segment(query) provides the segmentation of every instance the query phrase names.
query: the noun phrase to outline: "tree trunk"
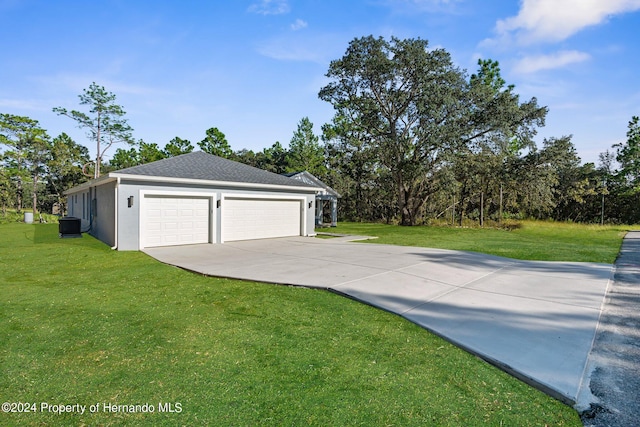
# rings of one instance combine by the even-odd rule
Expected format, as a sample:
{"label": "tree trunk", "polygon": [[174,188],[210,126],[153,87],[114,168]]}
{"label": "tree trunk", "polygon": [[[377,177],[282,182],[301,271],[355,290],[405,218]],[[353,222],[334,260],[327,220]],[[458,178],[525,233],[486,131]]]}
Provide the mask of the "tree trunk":
{"label": "tree trunk", "polygon": [[463,220],[465,216],[467,208],[467,199],[468,192],[466,191],[466,187],[463,185],[460,191],[460,199],[459,203],[460,207],[460,211],[459,226],[462,227],[463,225]]}
{"label": "tree trunk", "polygon": [[97,130],[96,137],[97,141],[96,158],[96,163],[94,171],[94,179],[100,178],[100,172],[101,154],[102,156],[101,149],[101,119],[100,112],[98,112],[97,121]]}
{"label": "tree trunk", "polygon": [[454,193],[453,197],[452,212],[452,226],[455,226],[455,212],[456,198]]}
{"label": "tree trunk", "polygon": [[362,186],[364,179],[361,172],[363,170],[360,168],[358,168],[355,178],[356,182],[355,192],[356,194],[356,217],[358,221],[363,221],[366,216],[366,210],[365,199],[364,201]]}
{"label": "tree trunk", "polygon": [[33,179],[33,183],[32,204],[32,210],[34,217],[38,214],[37,207],[37,185],[38,179],[37,175],[34,175]]}
{"label": "tree trunk", "polygon": [[96,163],[94,173],[94,179],[96,179],[100,177],[100,170],[101,158],[99,155],[96,160]]}
{"label": "tree trunk", "polygon": [[401,225],[406,226],[414,226],[416,223],[416,213],[415,209],[412,205],[414,200],[410,194],[411,193],[403,188],[402,184],[400,189],[401,195],[399,201],[399,205],[401,204],[400,211],[401,209]]}
{"label": "tree trunk", "polygon": [[17,204],[16,209],[17,207],[17,213],[21,213],[22,209],[22,199],[23,193],[22,182],[22,178],[18,177],[16,190],[17,200]]}
{"label": "tree trunk", "polygon": [[604,224],[604,219],[605,201],[605,195],[603,190],[601,198],[601,219],[600,223],[602,227]]}
{"label": "tree trunk", "polygon": [[503,186],[501,183],[500,188],[500,197],[499,216],[499,221],[500,225],[502,223],[503,215]]}
{"label": "tree trunk", "polygon": [[398,207],[401,216],[400,220],[401,220],[400,224],[404,226],[412,225],[410,219],[409,213],[407,205],[407,193],[402,179],[402,175],[400,171],[396,171],[396,182],[398,194],[397,193],[398,203]]}
{"label": "tree trunk", "polygon": [[483,227],[484,225],[484,192],[481,192],[480,212],[480,227]]}

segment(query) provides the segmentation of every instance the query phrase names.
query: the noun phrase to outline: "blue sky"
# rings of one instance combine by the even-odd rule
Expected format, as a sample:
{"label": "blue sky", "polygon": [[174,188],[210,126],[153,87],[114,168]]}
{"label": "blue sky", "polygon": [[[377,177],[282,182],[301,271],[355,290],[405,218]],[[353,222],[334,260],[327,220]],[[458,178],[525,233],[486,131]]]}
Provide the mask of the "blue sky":
{"label": "blue sky", "polygon": [[217,126],[226,135],[232,148],[259,151],[279,140],[286,147],[301,118],[308,115],[316,131],[334,115],[331,105],[318,99],[318,90],[328,82],[324,76],[331,60],[342,57],[351,39],[367,35],[423,39],[450,52],[457,65],[471,73],[476,71],[478,57],[499,60],[506,83],[515,85],[523,100],[535,96],[541,105],[549,106],[547,125],[538,132],[538,146],[544,137],[571,135],[583,161],[597,162],[599,153],[624,140],[629,119],[640,114],[640,0],[252,0],[204,1],[122,0],[102,1],[0,0],[0,38],[2,45],[0,64],[0,112],[28,116],[38,120],[52,137],[64,131],[94,152],[93,146],[69,118],[56,116],[50,109],[57,106],[80,110],[77,96],[94,81],[116,94],[134,131],[134,137],[163,146],[176,135],[195,143],[204,138],[206,129]]}

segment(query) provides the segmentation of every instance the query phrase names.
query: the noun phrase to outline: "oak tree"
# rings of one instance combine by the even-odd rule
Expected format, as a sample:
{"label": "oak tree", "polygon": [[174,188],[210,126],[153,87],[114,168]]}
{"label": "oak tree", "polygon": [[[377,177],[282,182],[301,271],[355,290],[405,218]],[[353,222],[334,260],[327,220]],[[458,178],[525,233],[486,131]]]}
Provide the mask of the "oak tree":
{"label": "oak tree", "polygon": [[392,37],[390,41],[369,36],[352,40],[342,58],[331,62],[326,76],[332,81],[320,90],[319,97],[333,105],[337,115],[351,122],[364,133],[363,140],[373,150],[379,166],[386,169],[394,182],[397,208],[402,225],[417,224],[426,201],[443,186],[449,178],[443,172],[453,160],[453,155],[462,149],[489,144],[504,144],[515,137],[524,141],[535,133],[535,126],[543,124],[546,108],[538,107],[535,98],[521,104],[517,95],[512,92],[512,87],[505,88],[493,61],[481,62],[481,72],[469,81],[464,71],[454,65],[448,52],[443,49],[430,49],[427,41],[422,39],[400,39]]}

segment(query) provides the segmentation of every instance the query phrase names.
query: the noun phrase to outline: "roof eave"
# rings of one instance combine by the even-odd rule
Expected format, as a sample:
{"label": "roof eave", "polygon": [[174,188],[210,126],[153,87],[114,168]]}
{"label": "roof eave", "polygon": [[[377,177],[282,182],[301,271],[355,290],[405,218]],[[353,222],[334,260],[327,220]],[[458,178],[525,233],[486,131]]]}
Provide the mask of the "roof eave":
{"label": "roof eave", "polygon": [[323,189],[324,192],[328,193],[332,196],[339,198],[342,196],[336,191],[318,178],[316,176],[305,170],[305,171],[295,173],[291,175],[291,178],[295,177],[293,176],[304,175],[317,186]]}
{"label": "roof eave", "polygon": [[91,187],[95,187],[101,185],[117,180],[117,177],[116,177],[110,173],[100,177],[96,179],[93,179],[64,191],[63,194],[64,196],[75,193]]}
{"label": "roof eave", "polygon": [[108,175],[114,178],[151,182],[161,182],[177,184],[196,184],[212,186],[219,186],[245,188],[256,188],[268,190],[292,190],[313,193],[323,190],[319,187],[312,187],[294,186],[271,184],[249,183],[233,181],[222,181],[198,179],[155,176],[137,175],[113,172]]}

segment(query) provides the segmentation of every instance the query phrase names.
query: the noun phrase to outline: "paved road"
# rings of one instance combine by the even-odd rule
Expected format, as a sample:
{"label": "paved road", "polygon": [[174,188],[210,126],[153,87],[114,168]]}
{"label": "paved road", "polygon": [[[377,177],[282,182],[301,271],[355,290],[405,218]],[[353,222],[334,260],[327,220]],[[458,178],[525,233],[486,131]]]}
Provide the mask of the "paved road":
{"label": "paved road", "polygon": [[521,261],[476,253],[391,245],[351,243],[336,239],[321,239],[294,237],[226,243],[222,245],[195,245],[145,249],[146,253],[163,262],[209,275],[328,289],[397,314],[434,332],[569,404],[574,404],[584,386],[583,378],[596,331],[606,290],[612,274],[612,265],[606,264]]}
{"label": "paved road", "polygon": [[628,232],[623,242],[622,249],[615,265],[614,279],[607,294],[589,365],[591,373],[589,388],[596,401],[582,417],[585,426],[599,426],[624,427],[640,425],[640,231]]}

